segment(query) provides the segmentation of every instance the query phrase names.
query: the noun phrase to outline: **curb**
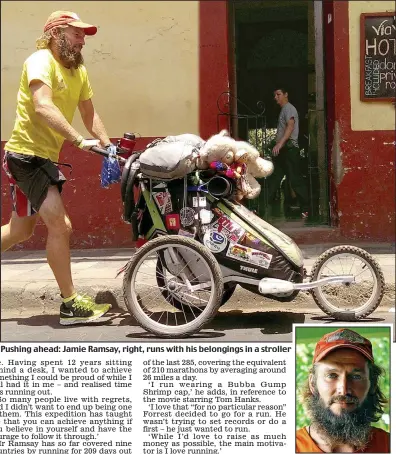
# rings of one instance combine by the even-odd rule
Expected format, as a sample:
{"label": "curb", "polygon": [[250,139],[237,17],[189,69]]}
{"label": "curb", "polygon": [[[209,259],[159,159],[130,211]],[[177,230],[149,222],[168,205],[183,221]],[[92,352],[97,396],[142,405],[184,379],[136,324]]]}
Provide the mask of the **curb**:
{"label": "curb", "polygon": [[[350,241],[342,243],[326,243],[313,245],[297,244],[303,254],[304,258],[307,258],[319,255],[328,249],[334,247],[344,244],[361,248],[373,255],[380,254],[396,254],[396,247],[395,243],[367,243]],[[136,251],[135,246],[130,248],[106,249],[71,249],[71,256],[72,262],[85,259],[91,259],[95,258],[101,260],[110,257],[119,260],[128,260]],[[27,250],[22,249],[7,251],[1,254],[1,259],[2,263],[16,263],[20,260],[23,260],[27,257],[36,257],[36,260],[42,260],[46,263],[45,250]]]}

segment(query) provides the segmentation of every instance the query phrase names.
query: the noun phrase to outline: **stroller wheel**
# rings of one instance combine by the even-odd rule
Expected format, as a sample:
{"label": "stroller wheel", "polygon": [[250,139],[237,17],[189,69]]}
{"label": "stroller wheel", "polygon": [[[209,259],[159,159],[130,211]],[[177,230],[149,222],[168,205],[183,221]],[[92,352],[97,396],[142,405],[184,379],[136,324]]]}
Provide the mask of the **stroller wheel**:
{"label": "stroller wheel", "polygon": [[123,285],[124,298],[128,309],[142,327],[152,333],[162,337],[186,337],[199,331],[203,325],[212,319],[220,306],[223,293],[223,283],[221,270],[213,254],[199,242],[189,238],[173,235],[166,235],[149,241],[136,252],[130,260],[125,271]]}
{"label": "stroller wheel", "polygon": [[[162,263],[164,262],[158,258],[157,262],[156,273],[156,277],[158,286],[164,298],[171,304],[176,308],[182,311],[186,309],[194,311],[197,313],[201,312],[203,306],[197,302],[193,307],[189,302],[184,300],[182,295],[181,295],[176,291],[171,291],[166,284],[164,277],[165,276]],[[222,306],[231,298],[235,291],[237,284],[225,283],[223,293],[221,299],[220,306]]]}
{"label": "stroller wheel", "polygon": [[374,311],[381,302],[385,289],[385,282],[383,273],[377,261],[367,252],[359,248],[347,245],[334,247],[324,252],[317,260],[311,269],[312,280],[316,280],[337,275],[353,275],[356,281],[351,284],[328,284],[311,290],[315,302],[323,311],[338,320],[345,321],[357,320],[366,317]]}

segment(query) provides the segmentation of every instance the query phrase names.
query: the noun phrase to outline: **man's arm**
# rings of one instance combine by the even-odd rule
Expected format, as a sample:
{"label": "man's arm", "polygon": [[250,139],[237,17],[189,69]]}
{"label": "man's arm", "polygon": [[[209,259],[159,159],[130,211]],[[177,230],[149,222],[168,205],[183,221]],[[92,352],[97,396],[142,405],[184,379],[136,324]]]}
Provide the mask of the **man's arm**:
{"label": "man's arm", "polygon": [[276,156],[278,155],[280,150],[284,145],[290,137],[294,129],[295,121],[293,117],[288,120],[286,129],[285,130],[283,137],[279,140],[275,146],[272,151],[273,155]]}
{"label": "man's arm", "polygon": [[91,99],[89,99],[84,101],[80,101],[78,105],[80,111],[81,117],[86,128],[91,135],[97,139],[99,139],[103,147],[111,143],[102,121],[99,116],[94,107]]}
{"label": "man's arm", "polygon": [[70,125],[61,112],[54,104],[52,100],[52,89],[39,80],[33,80],[30,85],[30,89],[32,94],[34,107],[36,114],[43,120],[53,129],[71,142],[75,142],[81,135]]}
{"label": "man's arm", "polygon": [[47,125],[72,143],[78,146],[82,143],[83,137],[72,127],[58,108],[52,101],[52,89],[42,81],[38,80],[33,80],[30,85],[35,112]]}

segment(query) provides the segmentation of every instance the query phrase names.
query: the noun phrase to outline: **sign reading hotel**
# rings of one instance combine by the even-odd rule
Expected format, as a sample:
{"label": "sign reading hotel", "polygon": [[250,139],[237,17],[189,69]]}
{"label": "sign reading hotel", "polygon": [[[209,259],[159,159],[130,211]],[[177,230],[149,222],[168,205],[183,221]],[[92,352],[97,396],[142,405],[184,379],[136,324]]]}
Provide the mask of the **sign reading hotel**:
{"label": "sign reading hotel", "polygon": [[360,84],[362,101],[395,101],[396,83],[396,12],[384,12],[380,13],[361,13],[360,37],[361,49],[361,82]]}

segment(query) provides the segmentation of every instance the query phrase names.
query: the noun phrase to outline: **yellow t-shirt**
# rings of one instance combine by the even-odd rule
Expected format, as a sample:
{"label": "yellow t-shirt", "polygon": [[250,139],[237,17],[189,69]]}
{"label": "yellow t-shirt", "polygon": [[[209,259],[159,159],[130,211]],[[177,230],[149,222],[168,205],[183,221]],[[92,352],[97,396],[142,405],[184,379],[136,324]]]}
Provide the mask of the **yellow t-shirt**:
{"label": "yellow t-shirt", "polygon": [[57,163],[60,150],[65,139],[42,120],[38,116],[35,112],[32,96],[29,86],[31,81],[37,79],[42,81],[52,89],[52,101],[59,109],[69,123],[71,124],[79,101],[89,100],[93,95],[85,66],[80,65],[78,69],[68,69],[56,61],[49,49],[43,49],[35,52],[24,62],[17,99],[17,108],[15,125],[10,139],[5,145],[5,150],[12,152],[48,158]]}

